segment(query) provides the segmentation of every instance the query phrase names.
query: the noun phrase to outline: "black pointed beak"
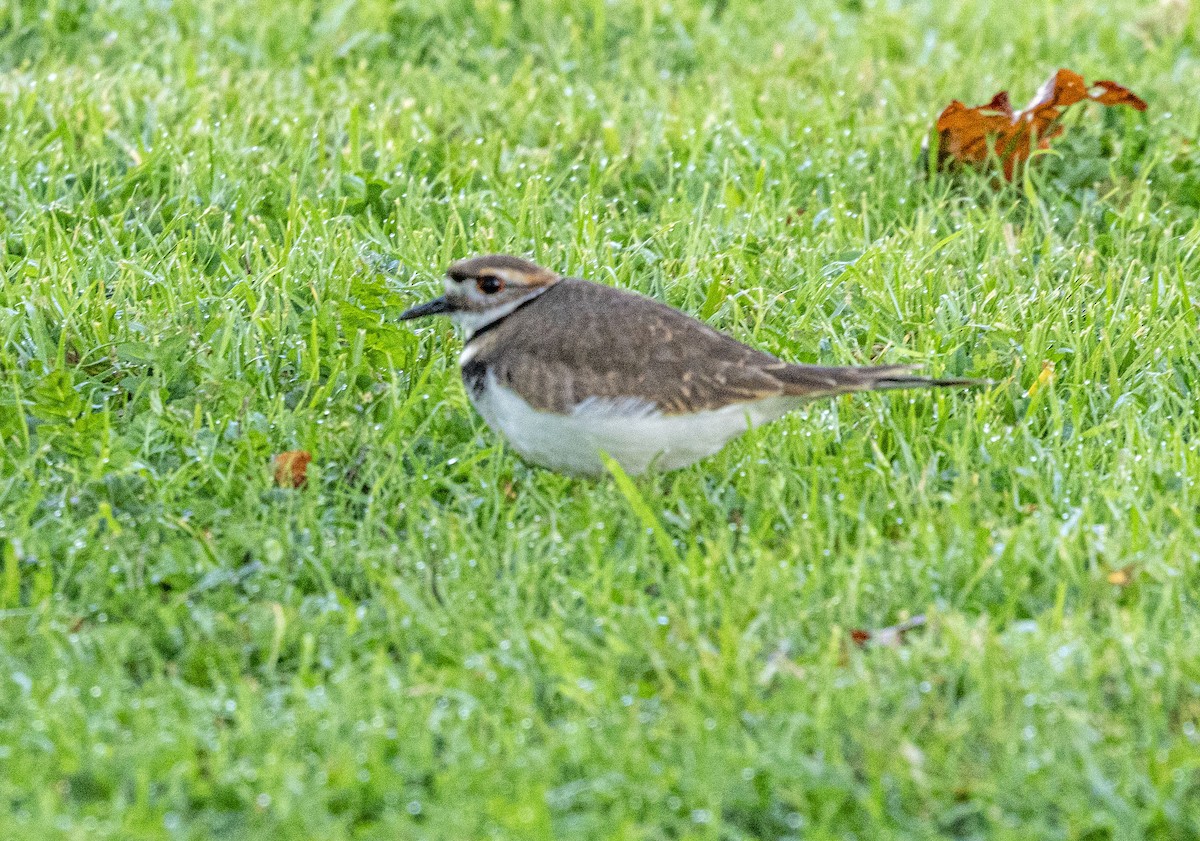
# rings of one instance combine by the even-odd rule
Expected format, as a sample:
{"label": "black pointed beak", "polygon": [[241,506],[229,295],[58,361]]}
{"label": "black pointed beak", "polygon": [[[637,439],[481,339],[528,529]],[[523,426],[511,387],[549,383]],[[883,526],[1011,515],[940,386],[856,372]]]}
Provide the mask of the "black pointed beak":
{"label": "black pointed beak", "polygon": [[409,320],[452,312],[455,307],[443,296],[413,307],[398,316],[398,320]]}

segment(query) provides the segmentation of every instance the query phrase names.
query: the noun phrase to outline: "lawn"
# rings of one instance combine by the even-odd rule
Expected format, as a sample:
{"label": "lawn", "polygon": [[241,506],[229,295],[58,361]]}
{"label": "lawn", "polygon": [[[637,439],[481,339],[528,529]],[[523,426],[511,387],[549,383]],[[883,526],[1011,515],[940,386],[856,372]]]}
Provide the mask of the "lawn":
{"label": "lawn", "polygon": [[[1200,161],[1200,9],[1185,2],[942,3],[649,0],[306,0],[7,0],[0,20],[0,838],[25,839],[1173,839],[1200,838]],[[396,314],[435,293],[451,260],[492,250],[520,254],[560,270],[658,297],[785,359],[832,364],[886,361],[995,381],[983,390],[853,396],[815,403],[688,469],[629,481],[569,479],[525,465],[472,412],[457,374],[458,340],[447,323],[397,323]],[[1059,66],[1126,84],[1149,102],[1148,111],[1076,105],[1065,136],[1011,187],[974,174],[930,174],[919,166],[921,139],[951,98],[979,104],[1003,87],[1021,104]],[[276,486],[271,456],[298,449],[314,455],[304,486]],[[852,629],[878,629],[919,615],[928,620],[896,645],[855,645]]]}

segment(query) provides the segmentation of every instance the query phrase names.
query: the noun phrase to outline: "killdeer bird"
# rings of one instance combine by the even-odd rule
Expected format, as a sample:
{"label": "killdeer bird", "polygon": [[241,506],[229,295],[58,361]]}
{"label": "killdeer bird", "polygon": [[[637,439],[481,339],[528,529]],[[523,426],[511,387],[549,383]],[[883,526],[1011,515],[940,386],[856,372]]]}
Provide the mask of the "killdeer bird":
{"label": "killdeer bird", "polygon": [[506,255],[486,255],[458,261],[448,269],[444,296],[405,311],[398,318],[406,320],[441,314],[449,315],[466,333],[460,371],[472,403],[492,429],[504,436],[521,456],[532,463],[566,473],[595,475],[604,472],[603,451],[630,474],[683,467],[714,453],[748,429],[778,418],[807,400],[850,392],[918,387],[971,386],[978,380],[936,379],[910,374],[911,366],[831,367],[788,363],[746,345],[661,302],[582,279],[567,278],[523,259]]}

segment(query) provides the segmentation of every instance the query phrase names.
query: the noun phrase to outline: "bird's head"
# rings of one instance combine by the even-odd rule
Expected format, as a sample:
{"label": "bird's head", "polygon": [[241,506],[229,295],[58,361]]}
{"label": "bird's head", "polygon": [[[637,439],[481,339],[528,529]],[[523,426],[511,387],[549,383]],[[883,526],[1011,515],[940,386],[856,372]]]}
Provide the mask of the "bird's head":
{"label": "bird's head", "polygon": [[540,294],[561,279],[559,275],[532,262],[509,255],[497,254],[480,256],[457,261],[448,268],[443,296],[405,311],[398,318],[406,320],[441,314],[447,315],[463,328],[468,337],[482,327],[511,312],[523,303]]}

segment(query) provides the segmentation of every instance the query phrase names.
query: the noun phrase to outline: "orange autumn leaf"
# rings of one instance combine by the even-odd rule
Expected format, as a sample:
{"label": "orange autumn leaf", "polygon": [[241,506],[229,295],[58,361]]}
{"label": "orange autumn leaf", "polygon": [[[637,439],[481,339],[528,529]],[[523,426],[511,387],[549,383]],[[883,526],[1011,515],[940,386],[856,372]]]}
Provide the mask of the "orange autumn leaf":
{"label": "orange autumn leaf", "polygon": [[937,163],[939,170],[953,163],[977,165],[985,162],[993,152],[1002,164],[1005,178],[1011,181],[1019,166],[1030,157],[1036,142],[1036,149],[1048,149],[1051,140],[1064,132],[1059,118],[1067,107],[1083,101],[1093,101],[1106,106],[1127,105],[1139,111],[1146,110],[1147,104],[1127,88],[1109,80],[1099,80],[1088,86],[1082,76],[1065,68],[1057,71],[1041,88],[1030,103],[1021,111],[1014,111],[1006,91],[1000,91],[987,105],[968,107],[956,99],[940,113],[935,126],[939,139]]}
{"label": "orange autumn leaf", "polygon": [[282,487],[296,488],[304,485],[307,479],[307,469],[313,457],[310,452],[302,450],[284,452],[276,455],[273,460],[275,483]]}

